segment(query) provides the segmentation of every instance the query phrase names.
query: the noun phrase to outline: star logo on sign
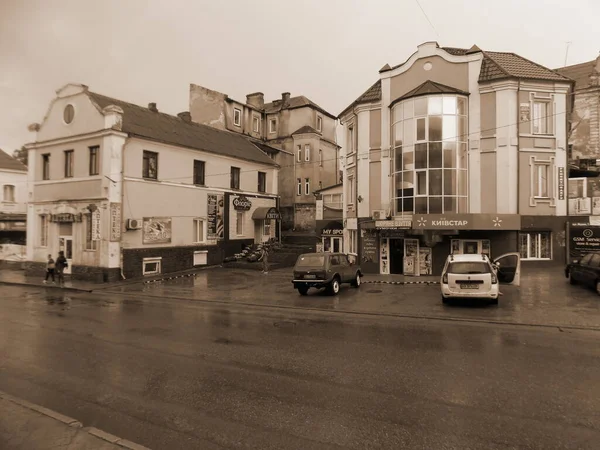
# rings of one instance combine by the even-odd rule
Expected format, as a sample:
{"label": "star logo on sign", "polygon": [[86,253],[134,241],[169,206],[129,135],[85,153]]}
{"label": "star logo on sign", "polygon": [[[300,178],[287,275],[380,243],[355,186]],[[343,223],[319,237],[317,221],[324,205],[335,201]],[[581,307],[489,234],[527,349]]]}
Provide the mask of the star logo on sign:
{"label": "star logo on sign", "polygon": [[425,226],[427,224],[427,220],[422,217],[418,219],[418,222],[419,226]]}
{"label": "star logo on sign", "polygon": [[494,227],[501,227],[502,219],[499,219],[499,217],[495,217],[497,218],[493,219],[494,225]]}

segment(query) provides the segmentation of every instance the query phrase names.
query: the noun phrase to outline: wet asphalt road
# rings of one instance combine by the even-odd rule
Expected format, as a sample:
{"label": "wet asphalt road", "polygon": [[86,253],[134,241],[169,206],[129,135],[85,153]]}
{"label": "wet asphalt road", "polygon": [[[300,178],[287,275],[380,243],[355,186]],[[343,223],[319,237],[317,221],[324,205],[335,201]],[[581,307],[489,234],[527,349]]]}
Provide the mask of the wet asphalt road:
{"label": "wet asphalt road", "polygon": [[156,449],[338,449],[413,448],[417,449],[598,448],[600,437],[600,335],[597,331],[552,329],[352,315],[307,311],[284,311],[252,306],[220,305],[137,296],[69,293],[54,289],[0,286],[0,390],[42,405],[122,437]]}

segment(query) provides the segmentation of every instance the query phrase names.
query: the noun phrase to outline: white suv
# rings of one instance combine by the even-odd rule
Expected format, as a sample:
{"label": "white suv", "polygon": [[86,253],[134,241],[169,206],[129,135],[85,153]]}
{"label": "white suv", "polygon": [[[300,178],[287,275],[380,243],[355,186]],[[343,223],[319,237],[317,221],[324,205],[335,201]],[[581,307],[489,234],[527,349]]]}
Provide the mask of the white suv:
{"label": "white suv", "polygon": [[[519,285],[520,277],[520,256],[516,253],[510,253],[499,257],[493,262],[484,254],[449,255],[443,269],[440,283],[442,300],[445,304],[449,298],[480,298],[489,299],[492,303],[497,304],[499,295],[499,283]],[[503,258],[507,261],[500,262]]]}

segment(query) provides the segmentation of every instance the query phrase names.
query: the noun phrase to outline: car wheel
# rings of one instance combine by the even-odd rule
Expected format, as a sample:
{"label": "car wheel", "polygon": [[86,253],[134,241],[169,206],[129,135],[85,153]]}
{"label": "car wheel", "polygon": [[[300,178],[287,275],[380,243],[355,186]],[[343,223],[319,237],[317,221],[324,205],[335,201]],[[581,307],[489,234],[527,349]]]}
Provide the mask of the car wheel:
{"label": "car wheel", "polygon": [[305,286],[299,286],[297,289],[300,295],[305,296],[307,295],[309,288]]}
{"label": "car wheel", "polygon": [[443,296],[441,296],[442,302],[444,304],[448,304],[448,299]]}
{"label": "car wheel", "polygon": [[498,298],[494,298],[496,299],[491,299],[490,302],[490,304],[494,305],[498,305]]}
{"label": "car wheel", "polygon": [[356,288],[359,288],[361,284],[361,277],[359,273],[356,273],[355,279],[352,281],[351,285]]}
{"label": "car wheel", "polygon": [[569,272],[568,276],[569,282],[571,285],[575,285],[577,284],[576,280],[574,280],[571,273]]}
{"label": "car wheel", "polygon": [[595,286],[596,291],[599,296],[600,294],[600,281],[598,280],[597,279]]}
{"label": "car wheel", "polygon": [[329,292],[331,295],[335,295],[339,293],[340,287],[339,279],[336,276],[332,281],[329,286]]}

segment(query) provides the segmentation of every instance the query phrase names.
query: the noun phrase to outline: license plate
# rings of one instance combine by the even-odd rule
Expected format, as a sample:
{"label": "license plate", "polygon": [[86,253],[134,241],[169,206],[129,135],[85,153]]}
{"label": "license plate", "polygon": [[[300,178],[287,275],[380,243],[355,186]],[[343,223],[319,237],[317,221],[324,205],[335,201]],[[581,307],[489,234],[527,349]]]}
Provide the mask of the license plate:
{"label": "license plate", "polygon": [[460,284],[460,289],[478,289],[478,285],[476,284]]}
{"label": "license plate", "polygon": [[316,279],[316,275],[305,275],[304,278],[307,279]]}

